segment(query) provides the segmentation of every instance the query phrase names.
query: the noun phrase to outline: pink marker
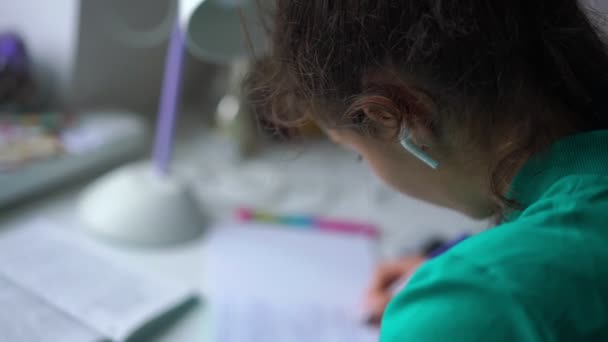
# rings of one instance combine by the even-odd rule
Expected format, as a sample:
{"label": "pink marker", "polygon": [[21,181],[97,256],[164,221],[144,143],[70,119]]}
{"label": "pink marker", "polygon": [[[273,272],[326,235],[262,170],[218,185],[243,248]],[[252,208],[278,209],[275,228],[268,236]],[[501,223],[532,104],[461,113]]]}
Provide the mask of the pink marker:
{"label": "pink marker", "polygon": [[246,221],[252,221],[278,224],[286,226],[308,229],[317,229],[321,231],[340,233],[365,235],[374,238],[379,236],[379,232],[376,226],[366,223],[362,223],[350,221],[322,218],[311,216],[282,216],[276,215],[266,212],[243,208],[237,210],[236,216],[239,220]]}

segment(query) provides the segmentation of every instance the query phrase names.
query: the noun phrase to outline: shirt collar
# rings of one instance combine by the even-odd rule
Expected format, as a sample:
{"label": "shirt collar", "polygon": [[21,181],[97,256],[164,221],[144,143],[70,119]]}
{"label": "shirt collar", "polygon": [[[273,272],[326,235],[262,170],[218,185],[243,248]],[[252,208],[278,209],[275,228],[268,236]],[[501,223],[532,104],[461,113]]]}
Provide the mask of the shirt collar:
{"label": "shirt collar", "polygon": [[608,130],[602,130],[578,134],[566,137],[553,144],[550,148],[531,157],[518,172],[513,181],[507,197],[517,201],[522,207],[507,216],[508,222],[516,219],[524,209],[535,202],[556,182],[562,178],[570,175],[595,174],[608,174]]}

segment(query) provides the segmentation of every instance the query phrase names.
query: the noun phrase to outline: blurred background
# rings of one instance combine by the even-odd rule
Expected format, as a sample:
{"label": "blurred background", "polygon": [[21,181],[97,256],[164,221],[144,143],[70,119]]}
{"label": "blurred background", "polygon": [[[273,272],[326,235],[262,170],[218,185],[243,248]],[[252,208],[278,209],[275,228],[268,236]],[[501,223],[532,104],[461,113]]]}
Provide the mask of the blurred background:
{"label": "blurred background", "polygon": [[[157,107],[168,35],[158,31],[151,41],[138,42],[121,39],[121,34],[128,30],[144,32],[162,26],[171,11],[172,1],[155,0],[151,1],[135,0],[126,2],[117,0],[95,1],[60,0],[54,3],[29,0],[17,2],[4,1],[0,21],[0,30],[6,33],[15,33],[24,41],[29,53],[32,73],[41,90],[43,99],[49,106],[62,105],[85,107],[108,106],[119,106],[125,109],[154,116]],[[189,60],[186,83],[204,80],[207,72],[211,72],[209,65],[199,60]],[[189,100],[200,101],[205,92],[201,92]]]}
{"label": "blurred background", "polygon": [[[92,1],[62,0],[50,2],[25,0],[18,2],[4,2],[0,19],[1,49],[0,71],[0,204],[7,210],[55,193],[77,182],[81,187],[104,172],[128,162],[148,159],[151,153],[172,20],[171,15],[177,3],[168,0]],[[473,229],[470,221],[456,214],[441,211],[452,223],[446,228],[444,216],[424,215],[438,209],[393,193],[377,181],[354,155],[333,146],[313,127],[306,129],[297,141],[272,139],[248,122],[247,113],[231,114],[231,99],[225,98],[233,83],[236,67],[212,62],[185,49],[182,87],[172,167],[181,179],[187,179],[206,215],[215,218],[227,217],[238,206],[251,206],[283,213],[303,213],[346,217],[373,222],[390,232],[390,241],[405,241],[414,247],[434,235],[442,236]],[[404,248],[402,242],[395,242],[394,246],[386,247],[388,255]]]}

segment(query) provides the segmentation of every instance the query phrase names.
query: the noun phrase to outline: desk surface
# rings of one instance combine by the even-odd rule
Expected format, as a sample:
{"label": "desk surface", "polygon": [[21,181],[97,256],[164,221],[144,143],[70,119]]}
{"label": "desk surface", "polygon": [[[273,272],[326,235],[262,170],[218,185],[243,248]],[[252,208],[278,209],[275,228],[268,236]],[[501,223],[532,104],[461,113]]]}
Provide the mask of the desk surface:
{"label": "desk surface", "polygon": [[[271,148],[257,158],[247,162],[235,162],[230,144],[215,136],[209,135],[180,146],[176,152],[175,172],[192,182],[203,208],[217,220],[227,217],[235,205],[246,204],[254,199],[257,207],[261,205],[280,212],[302,212],[359,219],[377,223],[383,232],[380,251],[383,257],[392,257],[408,250],[413,250],[431,236],[449,236],[486,227],[488,223],[473,221],[462,216],[394,193],[386,188],[371,175],[364,163],[357,163],[355,156],[328,144],[319,142]],[[203,238],[183,244],[162,248],[145,248],[122,245],[106,241],[100,242],[101,246],[127,265],[145,270],[162,277],[174,279],[204,291],[204,271],[202,267]],[[66,229],[83,229],[74,209],[82,186],[73,186],[46,197],[7,211],[0,216],[0,228],[5,229],[33,216],[44,217],[60,223]],[[158,336],[155,341],[205,342],[206,322],[204,305],[199,305]]]}

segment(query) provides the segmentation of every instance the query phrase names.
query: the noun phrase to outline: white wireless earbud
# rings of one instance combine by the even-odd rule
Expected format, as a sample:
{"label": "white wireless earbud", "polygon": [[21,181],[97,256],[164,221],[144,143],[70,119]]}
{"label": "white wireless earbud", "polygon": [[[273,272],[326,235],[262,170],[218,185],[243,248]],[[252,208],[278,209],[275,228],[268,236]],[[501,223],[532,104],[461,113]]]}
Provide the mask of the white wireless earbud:
{"label": "white wireless earbud", "polygon": [[433,169],[437,169],[439,164],[439,163],[430,156],[419,147],[414,144],[411,139],[411,135],[407,129],[403,128],[400,134],[400,143],[406,150]]}

